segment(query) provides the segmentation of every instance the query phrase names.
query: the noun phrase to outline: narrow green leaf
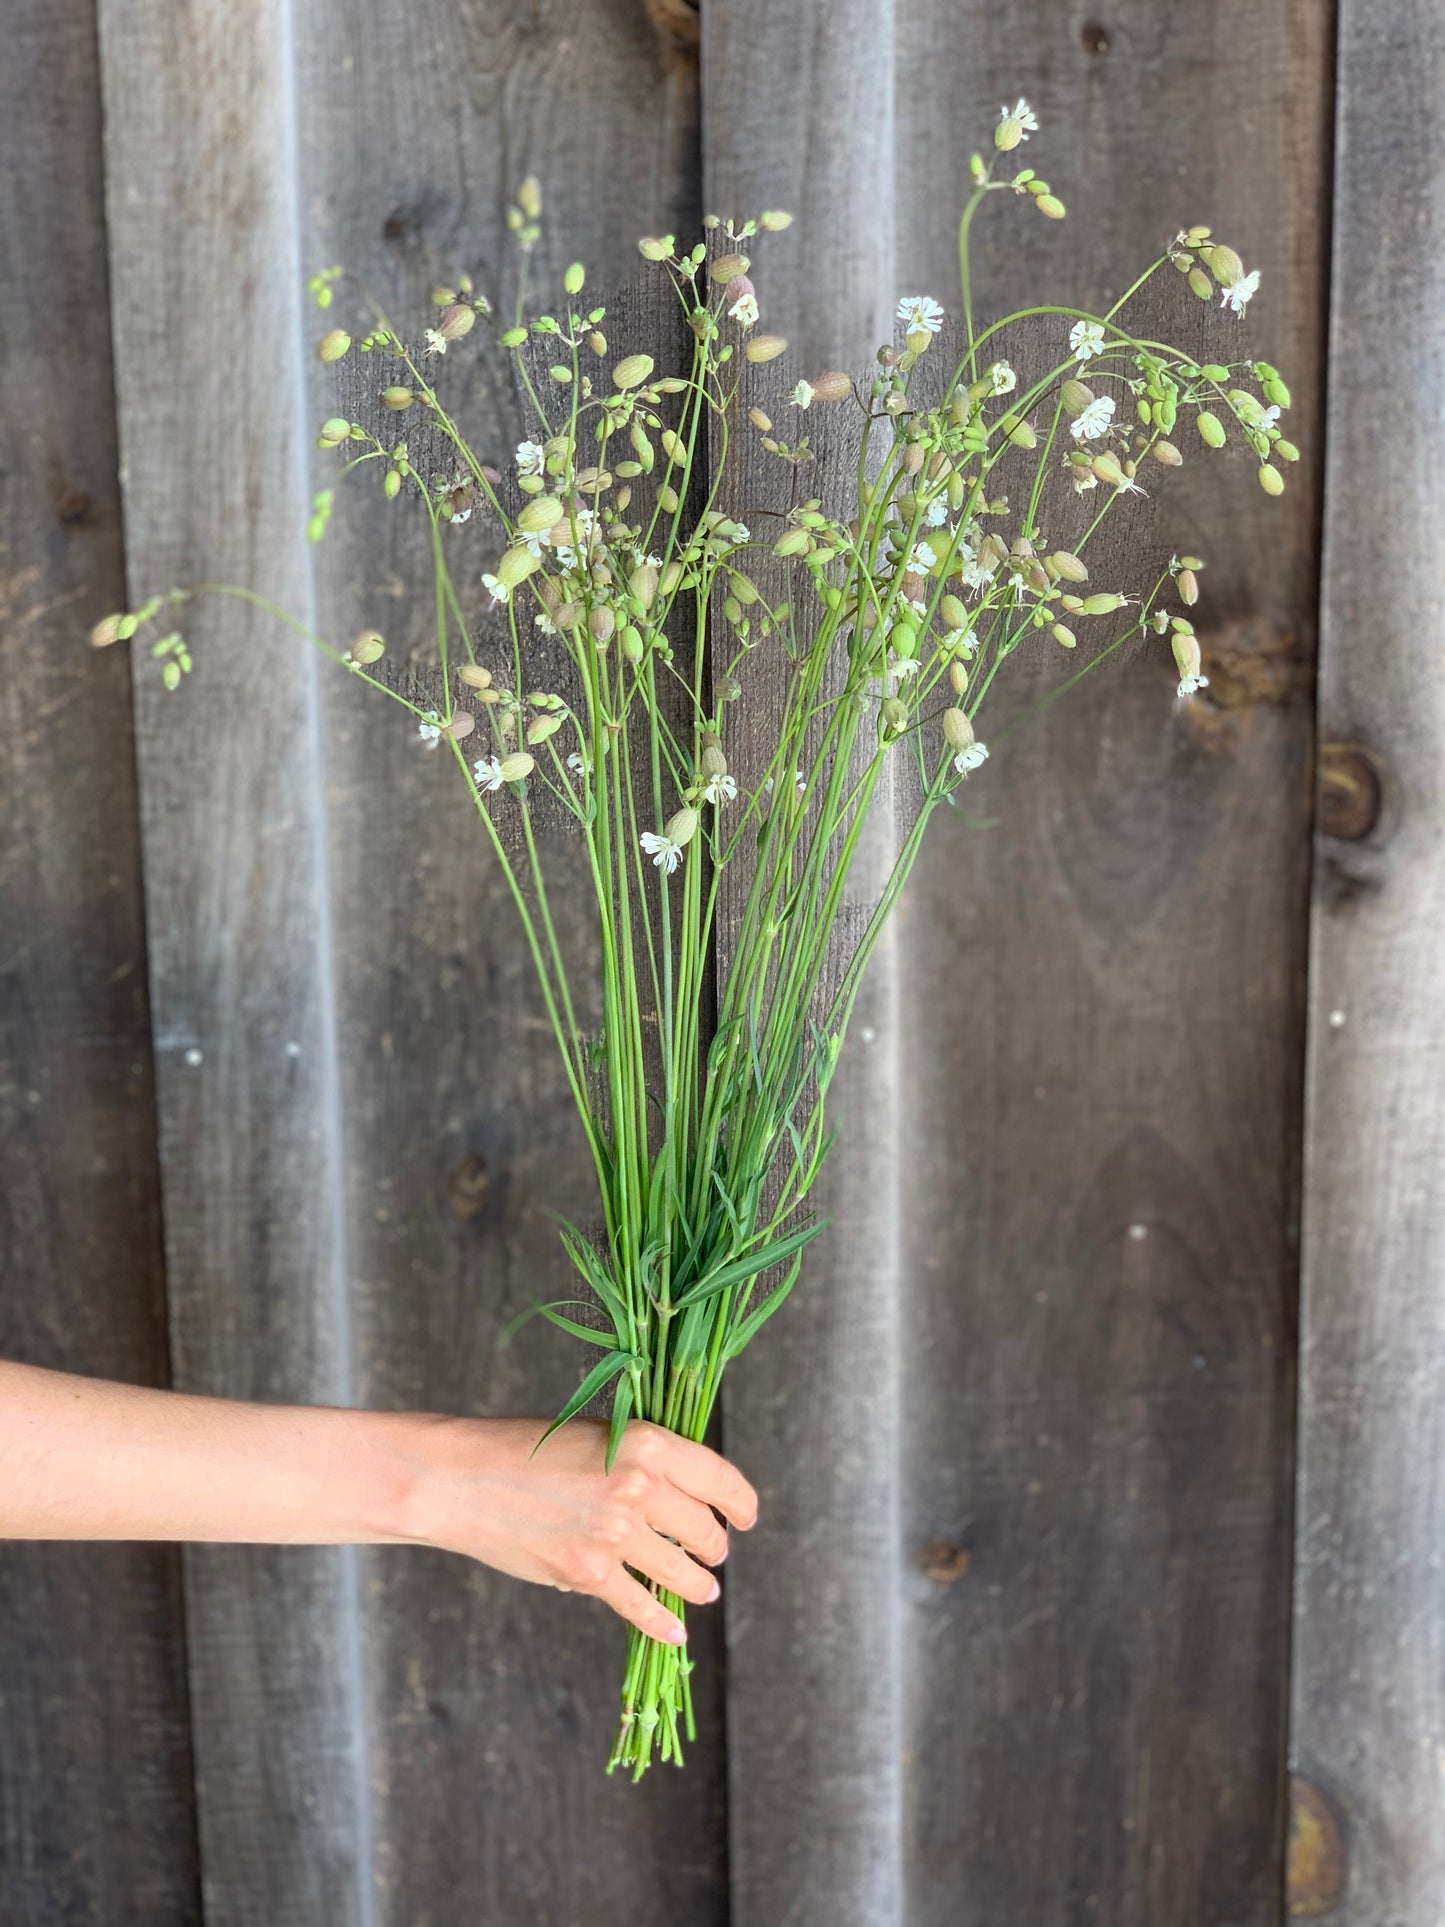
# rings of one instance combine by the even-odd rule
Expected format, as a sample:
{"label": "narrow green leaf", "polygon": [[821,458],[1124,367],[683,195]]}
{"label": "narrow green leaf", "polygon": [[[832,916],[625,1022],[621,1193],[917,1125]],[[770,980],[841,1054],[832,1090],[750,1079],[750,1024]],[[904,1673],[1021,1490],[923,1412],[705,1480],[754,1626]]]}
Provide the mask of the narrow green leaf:
{"label": "narrow green leaf", "polygon": [[804,1247],[826,1229],[831,1220],[823,1218],[734,1260],[708,1275],[675,1302],[678,1308],[711,1296],[745,1279],[757,1276]]}
{"label": "narrow green leaf", "polygon": [[741,1321],[724,1343],[724,1357],[729,1360],[740,1353],[789,1295],[800,1273],[802,1258],[801,1251],[795,1258],[781,1284],[758,1306]]}
{"label": "narrow green leaf", "polygon": [[620,1380],[616,1390],[610,1426],[605,1466],[605,1471],[610,1472],[622,1440],[633,1403],[634,1381],[629,1374]]}
{"label": "narrow green leaf", "polygon": [[505,1347],[520,1329],[535,1316],[542,1315],[555,1324],[605,1348],[613,1348],[619,1341],[610,1334],[588,1327],[561,1315],[561,1307],[574,1304],[580,1308],[591,1308],[587,1300],[560,1300],[547,1303],[535,1303],[517,1314],[505,1327],[498,1342]]}
{"label": "narrow green leaf", "polygon": [[534,1452],[559,1429],[578,1414],[594,1396],[620,1372],[641,1366],[646,1362],[635,1354],[618,1350],[599,1361],[587,1375],[539,1440]]}

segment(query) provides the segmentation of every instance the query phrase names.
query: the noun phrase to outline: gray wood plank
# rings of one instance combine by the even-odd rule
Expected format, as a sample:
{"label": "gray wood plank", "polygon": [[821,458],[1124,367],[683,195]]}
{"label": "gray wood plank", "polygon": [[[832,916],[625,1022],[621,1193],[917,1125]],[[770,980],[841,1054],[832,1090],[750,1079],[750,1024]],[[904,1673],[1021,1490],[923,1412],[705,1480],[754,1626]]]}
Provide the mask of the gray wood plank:
{"label": "gray wood plank", "polygon": [[[10,8],[0,78],[0,140],[7,190],[0,207],[0,446],[0,953],[0,1356],[160,1385],[168,1371],[128,666],[122,649],[98,658],[83,642],[90,624],[125,603],[108,324],[94,15],[88,0]],[[108,1922],[123,1915],[174,1927],[200,1917],[188,1740],[179,1555],[163,1547],[7,1544],[0,1554],[0,1918],[16,1927]],[[67,316],[59,350],[55,317]]]}
{"label": "gray wood plank", "polygon": [[[1367,8],[1349,0],[1340,8],[1339,88],[1319,718],[1322,745],[1359,744],[1383,774],[1383,810],[1322,810],[1315,869],[1306,1151],[1295,1639],[1291,1740],[1294,1765],[1343,1840],[1343,1890],[1330,1878],[1310,1897],[1342,1927],[1424,1927],[1445,1915],[1440,1766],[1445,1704],[1440,1658],[1445,1441],[1440,1386],[1445,1347],[1445,1233],[1439,1064],[1445,1033],[1437,980],[1445,913],[1440,852],[1445,825],[1434,559],[1442,507],[1439,391],[1445,363],[1437,265],[1445,232],[1445,21],[1437,7],[1400,0]],[[1322,755],[1325,775],[1351,775],[1350,757]]]}
{"label": "gray wood plank", "polygon": [[[534,1300],[573,1290],[551,1212],[591,1225],[599,1216],[591,1170],[507,891],[453,768],[424,752],[388,706],[340,677],[325,686],[350,1248],[363,1399],[481,1414],[557,1411],[578,1380],[577,1348],[536,1324],[499,1350],[504,1324]],[[702,1732],[682,1774],[657,1773],[643,1790],[603,1778],[621,1675],[623,1629],[604,1609],[442,1558],[381,1550],[367,1555],[366,1632],[380,1919],[405,1927],[450,1927],[463,1894],[479,1919],[568,1925],[594,1907],[642,1923],[726,1918],[720,1619],[698,1614],[693,1629]],[[326,9],[306,9],[298,48],[302,94],[327,104],[308,118],[305,151],[311,258],[342,261],[409,324],[424,312],[429,289],[467,269],[503,313],[515,298],[515,256],[503,219],[510,196],[529,170],[544,186],[544,234],[530,272],[545,306],[570,259],[585,260],[596,299],[639,270],[638,236],[698,222],[686,74],[635,6],[609,3],[581,11],[547,7],[528,25],[502,5],[430,8],[422,32],[378,4],[339,33]],[[435,689],[428,546],[417,507],[388,506],[365,484],[346,490],[320,554],[319,606],[338,635],[373,623],[391,638],[390,674]],[[453,349],[437,372],[489,459],[504,467],[528,425],[503,357]],[[570,954],[585,970],[593,959],[582,846],[559,826],[545,846]],[[494,668],[508,645],[479,582],[498,546],[481,513],[451,535],[461,590]],[[604,328],[618,353],[647,325],[680,354],[681,316],[670,292],[610,305]],[[377,120],[410,129],[394,147],[371,138]],[[581,72],[591,75],[582,112],[572,91]],[[358,57],[338,84],[344,49]]]}
{"label": "gray wood plank", "polygon": [[[1287,366],[1307,455],[1282,502],[1265,501],[1246,458],[1157,472],[1147,509],[1101,542],[1097,579],[1148,580],[1173,550],[1208,558],[1196,619],[1214,684],[1206,701],[1179,710],[1162,644],[1101,674],[996,753],[970,800],[995,827],[942,826],[905,912],[909,1300],[905,1340],[909,1922],[1206,1920],[1261,1927],[1278,1919],[1289,1579],[1290,1452],[1316,514],[1323,202],[1328,135],[1328,21],[1284,5],[1177,9],[1135,0],[1084,32],[1046,5],[997,10],[909,2],[898,11],[898,70],[910,76],[915,126],[959,128],[959,158],[1022,91],[1043,123],[1024,154],[1069,205],[1062,225],[1007,202],[986,209],[976,279],[991,313],[1029,299],[1112,299],[1182,223],[1212,221],[1266,276],[1244,323],[1166,284],[1144,306],[1155,330]],[[916,141],[900,161],[901,273],[947,298],[954,277],[956,201]],[[1067,670],[1062,661],[1016,683],[986,730]]]}
{"label": "gray wood plank", "polygon": [[[900,1546],[898,1312],[901,1288],[898,1164],[878,1151],[898,1139],[902,1101],[898,949],[885,941],[854,1015],[851,1041],[829,1097],[833,1118],[844,1130],[818,1194],[833,1228],[810,1254],[795,1298],[724,1382],[724,1443],[760,1487],[760,1524],[734,1552],[727,1600],[731,1871],[736,1927],[821,1921],[871,1927],[902,1918],[902,1666],[897,1575]],[[704,9],[703,197],[723,217],[785,206],[797,225],[752,251],[764,325],[791,342],[786,384],[773,363],[751,372],[744,391],[782,417],[777,401],[798,373],[869,366],[875,347],[892,337],[895,145],[891,4],[851,0],[824,8],[733,4]],[[730,718],[729,758],[741,770],[766,761],[769,723],[781,691],[777,664],[762,651],[747,663],[743,697]],[[880,788],[871,834],[849,885],[848,924],[860,930],[890,865],[896,835],[892,794]],[[788,506],[778,466],[744,438],[727,507],[752,527],[762,512]],[[804,491],[847,500],[852,467],[838,449]],[[745,881],[739,870],[724,889],[721,951],[740,917]]]}
{"label": "gray wood plank", "polygon": [[[322,794],[324,768],[314,664],[303,650],[235,604],[209,603],[186,622],[197,662],[184,695],[167,695],[144,655],[137,653],[136,718],[175,1381],[193,1391],[347,1403],[353,1394]],[[100,12],[113,308],[129,577],[137,593],[208,579],[246,582],[304,614],[308,605],[306,424],[299,416],[302,353],[288,9],[279,2],[240,12],[207,2],[177,12],[107,0]],[[369,1923],[372,1907],[356,1555],[348,1551],[193,1547],[186,1555],[198,1805],[208,1923]]]}

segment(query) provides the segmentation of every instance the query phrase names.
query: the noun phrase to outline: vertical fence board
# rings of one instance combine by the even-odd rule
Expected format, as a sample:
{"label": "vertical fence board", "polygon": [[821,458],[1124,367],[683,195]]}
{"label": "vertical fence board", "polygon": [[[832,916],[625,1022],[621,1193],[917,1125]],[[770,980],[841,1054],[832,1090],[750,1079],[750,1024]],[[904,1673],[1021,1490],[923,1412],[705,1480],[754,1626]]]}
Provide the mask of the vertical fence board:
{"label": "vertical fence board", "polygon": [[[451,758],[426,754],[405,716],[337,675],[324,693],[351,1267],[360,1393],[367,1403],[501,1414],[557,1411],[578,1380],[578,1349],[538,1321],[501,1350],[500,1333],[517,1311],[572,1290],[552,1211],[590,1225],[598,1216],[595,1182],[507,889]],[[385,1550],[366,1555],[366,1625],[379,1917],[400,1927],[449,1927],[459,1916],[567,1925],[599,1905],[609,1919],[722,1921],[726,1914],[719,1615],[698,1615],[694,1631],[704,1731],[683,1775],[659,1771],[642,1791],[603,1776],[621,1673],[624,1631],[606,1610],[437,1555]],[[535,171],[544,189],[544,237],[531,261],[528,307],[555,308],[568,260],[587,263],[589,301],[637,274],[640,233],[696,226],[695,62],[660,42],[641,7],[619,0],[579,11],[552,2],[526,16],[500,5],[429,6],[402,18],[381,4],[340,26],[328,8],[302,7],[297,74],[308,113],[303,157],[310,259],[344,262],[416,339],[431,288],[467,270],[504,314],[515,300],[517,258],[504,215],[522,176]],[[329,633],[375,624],[389,637],[388,674],[437,701],[428,544],[419,505],[382,503],[374,470],[343,488],[320,562],[318,603]],[[486,458],[505,469],[523,432],[531,435],[504,356],[479,352],[481,328],[432,372]],[[484,509],[446,539],[483,659],[510,682],[510,638],[479,583],[500,547]],[[559,828],[543,835],[552,891],[574,962],[591,970],[590,885],[579,838]],[[620,354],[645,327],[660,364],[680,358],[683,333],[675,297],[663,288],[645,302],[610,303],[605,329]],[[344,378],[348,406],[373,416],[383,369],[364,360]],[[361,318],[349,290],[328,318]],[[313,389],[317,418],[333,412],[324,380]],[[548,648],[539,634],[526,644],[534,663]],[[336,458],[316,458],[318,483]]]}
{"label": "vertical fence board", "polygon": [[[169,696],[138,652],[136,710],[173,1351],[177,1382],[192,1390],[348,1403],[351,1391],[340,1192],[340,1147],[315,670],[304,651],[232,602],[183,612],[198,662],[183,694]],[[101,10],[115,347],[131,595],[204,579],[248,582],[305,615],[309,596],[296,220],[288,8],[280,0],[240,12],[206,0],[164,11],[107,0]],[[202,1869],[211,1927],[370,1922],[356,1555],[346,1550],[188,1548],[186,1562]]]}
{"label": "vertical fence board", "polygon": [[[1042,128],[1021,152],[1069,206],[1061,225],[1001,196],[981,212],[975,287],[990,316],[1032,300],[1109,302],[1185,223],[1208,220],[1266,274],[1246,322],[1202,311],[1171,272],[1144,305],[1150,332],[1274,359],[1289,372],[1307,454],[1283,502],[1266,502],[1244,455],[1210,462],[1188,426],[1182,475],[1155,468],[1144,514],[1123,505],[1090,554],[1099,587],[1150,581],[1174,549],[1208,558],[1197,620],[1212,686],[1207,700],[1176,709],[1164,644],[1109,667],[998,751],[967,800],[993,827],[941,826],[904,914],[908,1198],[905,1479],[909,1562],[909,1922],[1205,1920],[1266,1927],[1280,1908],[1281,1747],[1288,1613],[1290,1437],[1316,502],[1310,415],[1319,398],[1328,63],[1325,14],[1288,4],[1181,10],[1133,0],[1086,26],[1043,4],[998,11],[909,0],[900,9],[897,73],[917,139],[899,160],[900,262],[908,281],[948,299],[955,278],[957,179],[1005,100],[1028,95]],[[1022,660],[981,735],[1072,667]],[[942,170],[934,143],[946,126],[969,130]]]}
{"label": "vertical fence board", "polygon": [[[878,1151],[895,1140],[899,1113],[898,955],[885,939],[854,1015],[850,1044],[829,1095],[830,1115],[844,1130],[817,1195],[833,1226],[810,1254],[796,1295],[725,1382],[725,1445],[760,1487],[760,1525],[733,1553],[728,1581],[730,1838],[736,1927],[819,1922],[875,1927],[900,1918],[900,1655],[898,1649],[898,1164]],[[703,194],[712,213],[741,217],[784,206],[798,225],[752,250],[764,326],[787,337],[800,372],[866,367],[879,342],[892,337],[894,149],[891,0],[783,8],[735,3],[704,9]],[[746,784],[768,760],[770,724],[786,689],[779,659],[766,648],[744,667],[744,696],[728,717],[727,754]],[[766,542],[789,504],[789,475],[742,426],[726,506]],[[859,935],[890,867],[895,843],[892,792],[885,778],[844,905],[845,927]],[[801,493],[848,500],[853,466],[839,458],[804,473]],[[740,406],[759,400],[782,423],[786,410],[777,364],[748,373]],[[742,913],[744,884],[729,877],[722,902],[722,950]]]}
{"label": "vertical fence board", "polygon": [[[1439,1382],[1445,1349],[1445,1226],[1440,1062],[1445,1038],[1438,965],[1445,928],[1442,644],[1437,554],[1445,494],[1440,469],[1445,233],[1445,19],[1437,7],[1404,0],[1368,7],[1344,0],[1341,20],[1320,694],[1321,790],[1314,901],[1304,1233],[1293,1758],[1315,1826],[1339,1828],[1343,1860],[1312,1875],[1301,1859],[1296,1902],[1349,1927],[1424,1927],[1445,1917],[1445,1839],[1441,1826],[1445,1686],[1441,1631],[1445,1439]],[[1371,762],[1383,786],[1383,808],[1373,808]]]}
{"label": "vertical fence board", "polygon": [[[7,190],[0,208],[0,445],[0,906],[0,1356],[146,1383],[164,1383],[167,1363],[129,680],[123,649],[98,658],[83,643],[85,628],[124,600],[108,325],[94,17],[87,0],[11,8],[0,75],[0,136]],[[12,1927],[136,1917],[167,1927],[196,1920],[199,1901],[187,1735],[179,1555],[162,1547],[5,1544],[0,1554],[0,1917]],[[60,350],[55,316],[67,316]]]}

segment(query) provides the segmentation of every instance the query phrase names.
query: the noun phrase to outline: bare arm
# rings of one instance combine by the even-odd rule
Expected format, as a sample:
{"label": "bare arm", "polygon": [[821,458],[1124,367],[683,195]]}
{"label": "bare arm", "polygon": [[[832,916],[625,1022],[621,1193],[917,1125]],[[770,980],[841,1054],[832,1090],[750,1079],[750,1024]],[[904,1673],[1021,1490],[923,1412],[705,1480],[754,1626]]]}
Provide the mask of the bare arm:
{"label": "bare arm", "polygon": [[657,1638],[677,1638],[681,1627],[626,1569],[646,1574],[689,1602],[705,1603],[718,1593],[707,1566],[722,1562],[728,1541],[716,1512],[744,1529],[756,1518],[756,1495],[739,1472],[715,1453],[647,1424],[630,1425],[610,1475],[604,1471],[606,1429],[598,1422],[573,1421],[532,1456],[546,1421],[467,1419],[235,1402],[115,1384],[0,1361],[0,1538],[170,1540],[310,1544],[422,1543],[456,1551],[524,1579],[594,1594]]}

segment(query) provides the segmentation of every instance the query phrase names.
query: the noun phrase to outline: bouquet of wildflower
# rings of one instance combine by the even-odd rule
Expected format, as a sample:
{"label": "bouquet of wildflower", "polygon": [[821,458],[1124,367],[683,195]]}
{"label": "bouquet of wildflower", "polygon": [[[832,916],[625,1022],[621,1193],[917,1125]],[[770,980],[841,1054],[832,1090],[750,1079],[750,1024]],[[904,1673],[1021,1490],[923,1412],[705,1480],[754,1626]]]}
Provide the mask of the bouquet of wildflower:
{"label": "bouquet of wildflower", "polygon": [[[863,379],[830,369],[789,385],[775,380],[786,342],[766,330],[751,254],[790,217],[707,222],[697,246],[645,238],[640,252],[677,294],[689,352],[663,367],[645,345],[609,343],[580,265],[568,268],[555,313],[525,314],[525,260],[539,236],[540,191],[524,182],[510,217],[524,259],[515,315],[505,326],[467,278],[434,293],[434,323],[412,344],[381,314],[361,340],[334,326],[319,342],[323,361],[362,356],[379,370],[362,418],[326,420],[319,441],[427,517],[434,573],[436,677],[421,695],[386,680],[383,637],[367,630],[342,651],[293,622],[319,648],[408,712],[423,741],[447,752],[509,885],[595,1169],[605,1234],[596,1242],[566,1223],[561,1238],[588,1295],[535,1308],[595,1356],[555,1425],[607,1394],[612,1452],[633,1414],[701,1440],[725,1369],[782,1305],[822,1224],[808,1206],[826,1154],[825,1101],[862,976],[938,807],[950,805],[988,758],[984,709],[1001,671],[1020,650],[1086,647],[1082,676],[1145,631],[1169,639],[1184,699],[1206,684],[1191,618],[1201,562],[1177,557],[1149,585],[1094,583],[1087,558],[1105,515],[1183,457],[1180,442],[1247,443],[1270,496],[1297,453],[1277,427],[1290,396],[1264,362],[1211,363],[1134,331],[1130,301],[1163,269],[1240,315],[1259,280],[1206,226],[1182,230],[1106,314],[1053,305],[978,321],[969,284],[969,231],[984,201],[1008,193],[1048,220],[1066,212],[1045,181],[1008,158],[1037,126],[1022,100],[995,127],[991,158],[975,157],[959,227],[958,349],[940,369],[944,309],[929,296],[899,302],[899,332]],[[631,1632],[613,1760],[640,1776],[656,1754],[679,1762],[693,1725],[687,1652]],[[510,357],[533,424],[505,475],[448,410],[444,374],[481,341]],[[534,824],[538,814],[567,820],[585,849],[595,901],[600,1000],[570,980]],[[897,771],[912,802],[882,890],[861,926],[839,916],[874,794]],[[829,409],[845,459],[819,465],[840,483],[832,500],[805,492],[817,451],[777,429],[765,403],[808,429]],[[734,473],[743,436],[779,476],[781,505],[754,513]],[[749,658],[767,658],[775,710],[766,733],[736,727]],[[194,589],[99,624],[97,643],[131,635]],[[490,566],[461,579],[455,530],[482,527]],[[185,640],[171,632],[152,647],[172,688],[190,667]],[[495,612],[477,630],[462,611],[477,574]],[[1026,377],[1009,357],[1014,339],[1043,348],[1043,366]],[[715,954],[728,872],[729,956]],[[311,534],[322,533],[332,497],[317,496]],[[338,270],[310,283],[324,309]],[[652,1588],[680,1618],[683,1603],[655,1580]],[[600,1028],[578,1020],[599,1000]]]}

